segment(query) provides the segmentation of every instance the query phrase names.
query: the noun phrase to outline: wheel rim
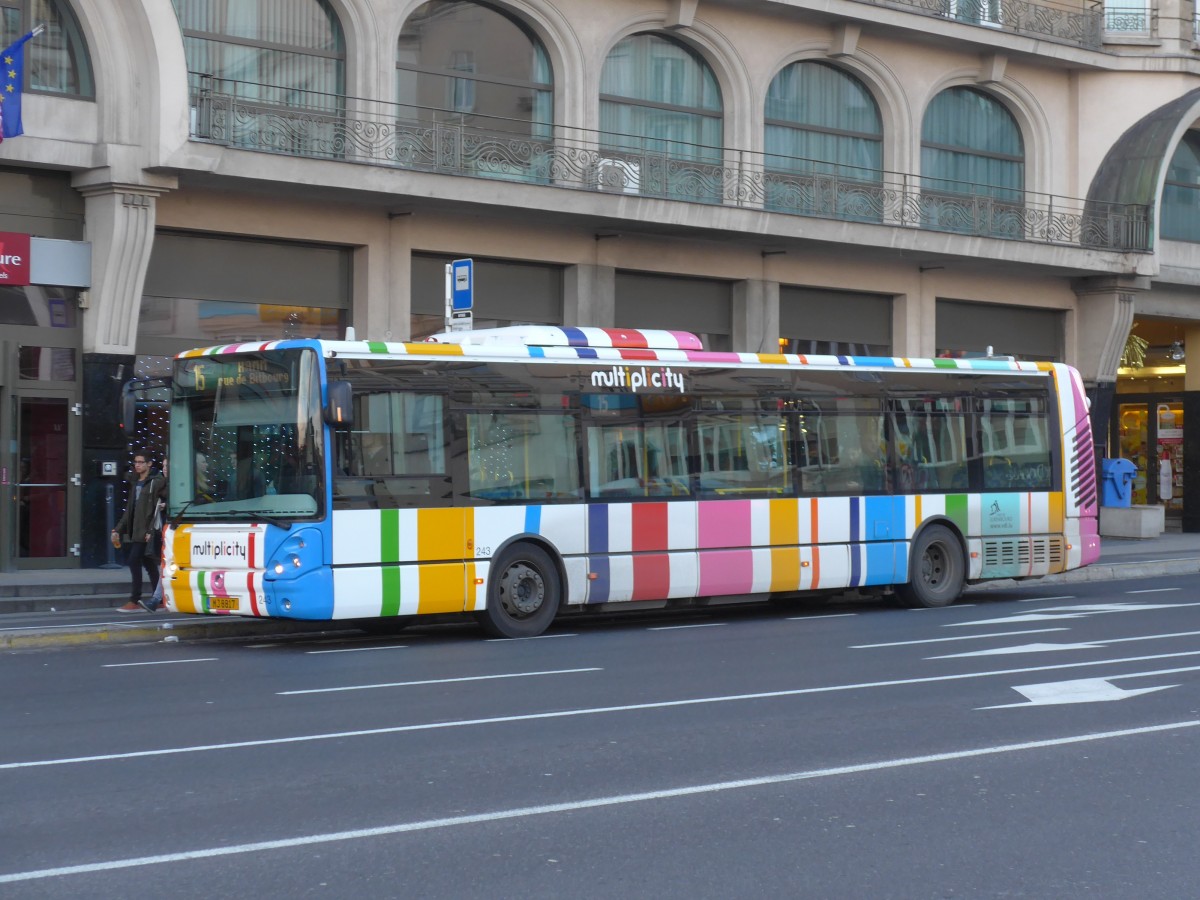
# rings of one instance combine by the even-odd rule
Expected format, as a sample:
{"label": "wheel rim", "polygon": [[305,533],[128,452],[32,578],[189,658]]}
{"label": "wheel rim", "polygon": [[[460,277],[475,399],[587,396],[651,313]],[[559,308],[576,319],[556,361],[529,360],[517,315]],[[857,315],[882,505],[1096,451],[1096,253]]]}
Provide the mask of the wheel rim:
{"label": "wheel rim", "polygon": [[511,566],[504,572],[499,584],[500,600],[506,612],[514,618],[525,618],[534,614],[542,607],[546,592],[546,584],[540,572],[528,564],[521,562]]}
{"label": "wheel rim", "polygon": [[935,543],[927,547],[921,561],[921,575],[923,583],[934,590],[943,587],[948,576],[949,560],[945,547],[939,543]]}

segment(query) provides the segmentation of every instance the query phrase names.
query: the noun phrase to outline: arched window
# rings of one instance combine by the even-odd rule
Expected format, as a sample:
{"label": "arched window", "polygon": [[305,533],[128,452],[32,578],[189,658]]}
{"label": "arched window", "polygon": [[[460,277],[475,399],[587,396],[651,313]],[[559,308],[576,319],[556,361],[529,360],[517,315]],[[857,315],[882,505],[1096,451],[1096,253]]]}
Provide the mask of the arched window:
{"label": "arched window", "polygon": [[45,25],[45,30],[26,45],[25,60],[27,68],[25,83],[27,90],[94,99],[95,91],[91,63],[79,24],[69,5],[59,0],[0,0],[0,51],[39,25]]}
{"label": "arched window", "polygon": [[715,75],[699,54],[684,45],[659,35],[646,33],[623,38],[609,53],[602,71],[600,91],[600,118],[602,153],[597,166],[597,186],[603,189],[711,201],[720,197],[722,182],[723,105]]}
{"label": "arched window", "polygon": [[814,215],[826,215],[878,222],[882,214],[879,186],[882,179],[882,122],[878,106],[867,87],[852,75],[821,61],[797,62],[782,70],[773,80],[768,90],[765,108],[766,202],[768,209]]}
{"label": "arched window", "polygon": [[1187,131],[1178,145],[1168,167],[1161,205],[1161,234],[1163,238],[1196,242],[1200,242],[1200,131]]}
{"label": "arched window", "polygon": [[[304,155],[327,156],[342,153],[335,126],[345,109],[345,46],[340,21],[326,0],[172,0],[182,33],[196,117],[192,132],[201,137],[218,137],[239,146]],[[225,120],[209,118],[213,111],[223,108],[217,99],[224,97],[235,107]]]}
{"label": "arched window", "polygon": [[1022,137],[1015,118],[1002,103],[975,88],[957,87],[945,90],[932,100],[925,114],[922,132],[922,197],[924,224],[928,227],[1001,237],[1023,237],[1023,227],[1019,208],[1024,194],[1024,153]]}
{"label": "arched window", "polygon": [[[504,12],[484,4],[457,0],[431,0],[415,10],[405,23],[396,48],[396,89],[400,119],[418,124],[441,123],[456,130],[464,168],[470,173],[521,180],[547,180],[549,171],[549,148],[543,143],[551,139],[553,118],[553,80],[549,58],[542,43],[524,23]],[[411,154],[436,154],[436,146],[417,140],[415,131]],[[529,143],[512,143],[514,135],[529,139]],[[445,161],[430,157],[431,164],[445,165]],[[501,134],[503,142],[493,140]]]}

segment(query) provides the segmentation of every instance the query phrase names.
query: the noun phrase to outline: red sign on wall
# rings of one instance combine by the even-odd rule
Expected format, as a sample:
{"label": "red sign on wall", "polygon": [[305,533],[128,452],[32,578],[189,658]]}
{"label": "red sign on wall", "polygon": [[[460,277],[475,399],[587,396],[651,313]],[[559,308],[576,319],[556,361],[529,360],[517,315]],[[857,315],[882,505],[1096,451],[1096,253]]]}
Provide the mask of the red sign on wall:
{"label": "red sign on wall", "polygon": [[0,285],[30,285],[30,234],[0,232]]}

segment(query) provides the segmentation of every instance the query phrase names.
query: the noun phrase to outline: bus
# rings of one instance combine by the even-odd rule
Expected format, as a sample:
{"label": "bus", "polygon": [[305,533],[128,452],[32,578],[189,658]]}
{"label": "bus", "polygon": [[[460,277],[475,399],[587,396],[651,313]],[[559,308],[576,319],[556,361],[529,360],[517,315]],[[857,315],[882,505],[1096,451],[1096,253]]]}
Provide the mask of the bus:
{"label": "bus", "polygon": [[1037,577],[1083,567],[1099,558],[1097,478],[1088,410],[1080,375],[1068,365],[997,358],[927,360],[704,351],[696,336],[684,332],[573,327],[513,327],[441,334],[421,344],[300,339],[184,351],[174,362],[170,419],[170,522],[163,535],[166,608],[180,613],[352,621],[367,627],[400,626],[427,615],[473,616],[492,636],[536,637],[558,617],[577,611],[697,606],[744,600],[877,592],[917,608],[953,604],[970,582]]}

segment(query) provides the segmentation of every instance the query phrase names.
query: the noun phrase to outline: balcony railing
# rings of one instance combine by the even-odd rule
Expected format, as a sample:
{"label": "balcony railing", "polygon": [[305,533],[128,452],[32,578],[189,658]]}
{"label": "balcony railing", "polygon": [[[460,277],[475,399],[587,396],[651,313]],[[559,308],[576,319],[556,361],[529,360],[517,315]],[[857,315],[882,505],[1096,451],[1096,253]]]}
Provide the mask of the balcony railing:
{"label": "balcony railing", "polygon": [[775,213],[1105,250],[1150,251],[1150,210],[1144,206],[1104,204],[1038,193],[828,163],[820,161],[479,116],[326,95],[312,95],[242,82],[222,82],[219,92],[211,79],[197,79],[192,96],[191,137],[246,150],[542,185],[560,188],[752,209]]}
{"label": "balcony railing", "polygon": [[1119,7],[1106,5],[1104,12],[1104,32],[1111,37],[1121,36],[1146,37],[1152,36],[1156,29],[1156,12],[1148,8],[1146,4]]}
{"label": "balcony railing", "polygon": [[1012,33],[1048,39],[1089,49],[1101,49],[1103,14],[1095,3],[1089,2],[1086,8],[1080,4],[1058,3],[1047,0],[859,0],[877,6],[902,7],[924,14]]}

